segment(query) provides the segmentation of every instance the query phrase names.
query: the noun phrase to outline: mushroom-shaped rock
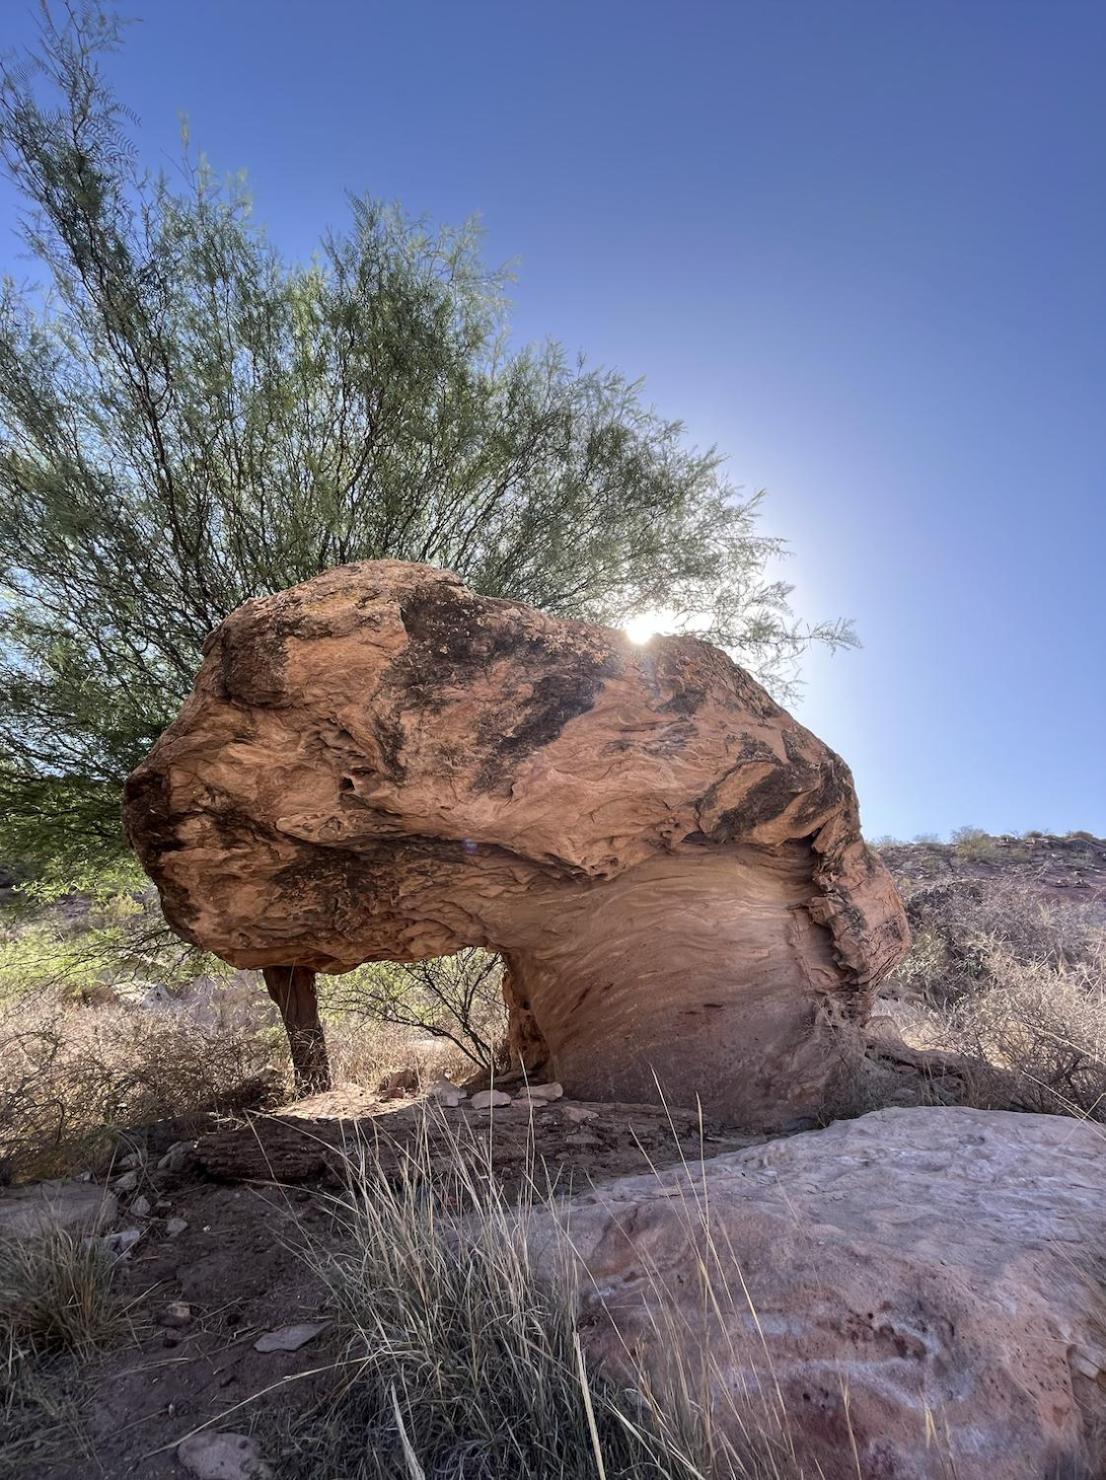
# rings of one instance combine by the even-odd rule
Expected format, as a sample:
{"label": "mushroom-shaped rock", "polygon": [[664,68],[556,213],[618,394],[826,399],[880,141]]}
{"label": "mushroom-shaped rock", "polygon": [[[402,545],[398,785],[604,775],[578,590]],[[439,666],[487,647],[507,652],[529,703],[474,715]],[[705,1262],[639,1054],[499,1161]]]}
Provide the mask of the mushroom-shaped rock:
{"label": "mushroom-shaped rock", "polygon": [[392,561],[343,566],[275,596],[246,602],[209,637],[193,695],[126,786],[126,828],[177,932],[240,967],[260,967],[286,1018],[301,1082],[322,1082],[326,1057],[314,1008],[314,972],[343,972],[369,960],[418,960],[478,945],[503,953],[512,1047],[531,1077],[554,1079],[578,1099],[702,1101],[711,1111],[751,1125],[782,1126],[805,1119],[855,1071],[874,986],[905,950],[908,928],[890,876],[862,842],[849,769],[722,652],[690,637],[657,638],[637,647],[623,633],[472,593],[451,572]]}

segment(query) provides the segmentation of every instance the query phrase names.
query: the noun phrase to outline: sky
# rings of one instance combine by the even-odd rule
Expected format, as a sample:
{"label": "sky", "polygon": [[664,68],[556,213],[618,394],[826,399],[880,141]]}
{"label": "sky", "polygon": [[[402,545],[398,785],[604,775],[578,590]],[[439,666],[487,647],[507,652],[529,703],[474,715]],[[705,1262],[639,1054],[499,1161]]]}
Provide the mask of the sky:
{"label": "sky", "polygon": [[[807,657],[797,715],[853,766],[868,835],[946,834],[955,827],[1106,831],[1106,5],[1075,0],[727,0],[509,0],[129,0],[124,12],[139,17],[109,74],[139,119],[140,152],[149,164],[171,166],[179,154],[179,114],[218,171],[247,170],[258,214],[287,256],[309,256],[321,232],[346,221],[346,192],[370,192],[447,223],[480,214],[491,260],[516,262],[514,329],[519,342],[550,337],[645,381],[647,400],[724,453],[733,483],[769,491],[761,527],[791,542],[786,571],[800,616],[854,618],[862,649]],[[25,44],[36,25],[31,0],[0,0],[0,45]],[[0,268],[29,275],[10,230],[15,201],[0,187]]]}

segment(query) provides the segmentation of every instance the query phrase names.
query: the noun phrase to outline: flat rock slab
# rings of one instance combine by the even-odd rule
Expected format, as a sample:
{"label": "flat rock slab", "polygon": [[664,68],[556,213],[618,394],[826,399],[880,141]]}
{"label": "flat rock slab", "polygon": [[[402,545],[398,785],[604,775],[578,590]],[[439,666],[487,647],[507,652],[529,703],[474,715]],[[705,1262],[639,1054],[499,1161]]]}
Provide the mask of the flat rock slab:
{"label": "flat rock slab", "polygon": [[263,1334],[254,1344],[254,1349],[261,1353],[286,1352],[295,1352],[313,1340],[332,1323],[326,1320],[316,1321],[290,1325],[272,1330]]}
{"label": "flat rock slab", "polygon": [[97,1184],[59,1180],[41,1182],[6,1190],[0,1197],[0,1238],[28,1238],[63,1230],[76,1235],[94,1234],[110,1226],[118,1216],[118,1202],[113,1194]]}
{"label": "flat rock slab", "polygon": [[[628,1343],[661,1367],[674,1341],[710,1355],[717,1369],[714,1393],[777,1392],[801,1460],[826,1480],[856,1480],[858,1472],[867,1480],[1042,1480],[1042,1476],[1106,1476],[1106,1141],[1102,1127],[1066,1118],[953,1108],[885,1111],[714,1159],[703,1166],[617,1180],[571,1201],[558,1213],[538,1213],[534,1235],[539,1257],[551,1257],[563,1214],[585,1268],[582,1327],[594,1359],[617,1370]],[[737,1433],[740,1415],[716,1396],[719,1421]],[[710,1284],[710,1302],[694,1272],[701,1258]]]}
{"label": "flat rock slab", "polygon": [[185,1439],[178,1447],[177,1456],[184,1469],[198,1480],[271,1480],[273,1471],[261,1458],[257,1441],[244,1434],[202,1432]]}

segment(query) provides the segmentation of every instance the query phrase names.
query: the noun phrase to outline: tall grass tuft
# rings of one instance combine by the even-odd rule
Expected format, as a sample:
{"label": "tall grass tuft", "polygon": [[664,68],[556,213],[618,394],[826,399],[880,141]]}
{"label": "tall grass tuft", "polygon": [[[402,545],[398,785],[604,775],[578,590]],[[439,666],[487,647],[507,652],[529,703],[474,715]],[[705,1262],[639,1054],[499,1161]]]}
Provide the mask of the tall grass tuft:
{"label": "tall grass tuft", "polygon": [[85,1363],[97,1349],[119,1336],[126,1325],[126,1312],[112,1290],[112,1262],[97,1240],[85,1240],[61,1230],[32,1238],[0,1240],[0,1477],[25,1475],[32,1460],[42,1465],[52,1456],[82,1443],[74,1363]]}
{"label": "tall grass tuft", "polygon": [[581,1297],[581,1274],[567,1233],[553,1240],[532,1237],[542,1190],[532,1170],[519,1191],[507,1192],[492,1175],[487,1144],[453,1138],[445,1163],[424,1137],[414,1144],[396,1176],[383,1180],[371,1147],[361,1146],[348,1157],[348,1189],[334,1204],[342,1235],[336,1247],[310,1247],[305,1252],[326,1283],[346,1341],[338,1392],[326,1413],[296,1435],[300,1476],[339,1475],[354,1480],[632,1480],[816,1480],[816,1473],[799,1465],[774,1393],[725,1427],[717,1422],[718,1395],[726,1390],[720,1366],[676,1328],[660,1329],[652,1348],[668,1354],[662,1370],[625,1349],[615,1369],[599,1372],[587,1357],[580,1322],[606,1318]]}

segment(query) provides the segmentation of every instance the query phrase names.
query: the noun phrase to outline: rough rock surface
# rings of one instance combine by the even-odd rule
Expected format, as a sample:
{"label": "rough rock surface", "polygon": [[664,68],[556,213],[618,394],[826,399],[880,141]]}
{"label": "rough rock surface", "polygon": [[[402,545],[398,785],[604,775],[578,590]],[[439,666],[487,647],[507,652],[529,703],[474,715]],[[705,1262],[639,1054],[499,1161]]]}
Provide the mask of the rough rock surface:
{"label": "rough rock surface", "polygon": [[114,1195],[98,1184],[87,1182],[45,1181],[0,1191],[0,1237],[27,1238],[62,1231],[74,1234],[93,1234],[111,1226],[118,1214],[118,1201]]}
{"label": "rough rock surface", "polygon": [[[566,1216],[585,1268],[583,1329],[598,1359],[617,1365],[624,1340],[658,1362],[674,1337],[689,1351],[709,1351],[720,1375],[718,1392],[779,1391],[801,1459],[830,1480],[931,1480],[1042,1480],[1046,1477],[1095,1477],[1106,1474],[1106,1163],[1101,1127],[1060,1117],[939,1108],[887,1111],[716,1158],[699,1169],[625,1178],[573,1200],[560,1215],[539,1214],[534,1235],[542,1258]],[[694,1274],[699,1255],[708,1272],[716,1314]],[[721,1397],[717,1412],[724,1423],[735,1421]]]}
{"label": "rough rock surface", "polygon": [[[514,1048],[533,1078],[556,1077],[575,1098],[641,1100],[665,1093],[753,1124],[792,1125],[817,1110],[830,1086],[853,1072],[874,987],[904,951],[908,929],[890,876],[862,842],[851,776],[844,764],[717,649],[689,638],[661,638],[639,648],[613,629],[550,617],[519,604],[475,595],[448,572],[390,561],[342,567],[279,595],[246,603],[210,637],[192,698],[127,784],[127,829],[177,931],[240,967],[263,967],[276,999],[292,994],[293,973],[342,972],[370,959],[422,959],[477,944],[504,952]],[[289,1034],[302,1045],[304,1079],[314,1077],[309,1018],[297,1010]]]}

